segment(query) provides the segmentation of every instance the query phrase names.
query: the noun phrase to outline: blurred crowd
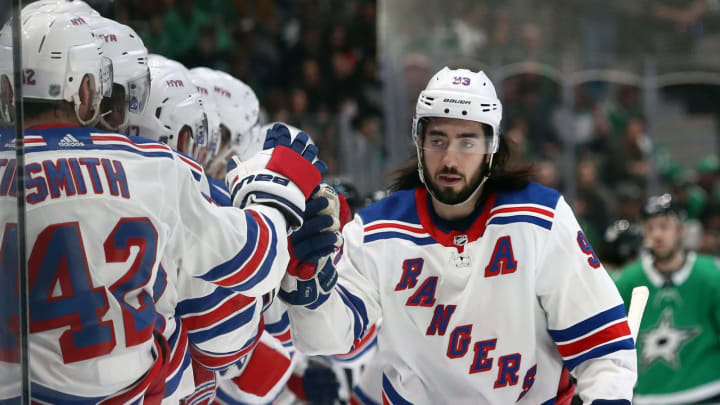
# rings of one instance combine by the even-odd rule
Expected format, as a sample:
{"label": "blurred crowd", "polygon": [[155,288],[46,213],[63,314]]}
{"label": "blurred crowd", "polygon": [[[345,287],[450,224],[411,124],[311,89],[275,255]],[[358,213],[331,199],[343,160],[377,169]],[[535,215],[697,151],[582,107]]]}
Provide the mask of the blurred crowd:
{"label": "blurred crowd", "polygon": [[720,3],[714,0],[645,0],[628,2],[619,0],[495,0],[485,1],[459,0],[437,7],[429,0],[399,0],[388,3],[387,10],[394,25],[390,30],[409,44],[407,49],[425,51],[430,48],[442,52],[441,47],[452,51],[451,57],[476,57],[478,52],[489,53],[497,52],[519,58],[544,60],[570,52],[581,55],[584,66],[599,67],[614,65],[625,56],[636,56],[650,53],[677,56],[699,55],[704,58],[718,48],[717,40],[720,35]]}
{"label": "blurred crowd", "polygon": [[324,0],[247,1],[239,0],[162,0],[156,1],[118,0],[108,5],[102,13],[131,26],[139,33],[150,52],[160,54],[179,61],[189,68],[204,66],[225,71],[249,85],[259,97],[264,122],[282,121],[306,130],[325,153],[323,159],[328,162],[330,175],[343,171],[336,158],[339,146],[338,131],[345,130],[367,137],[368,142],[380,143],[381,98],[377,64],[376,28],[377,6],[375,0],[328,1]]}

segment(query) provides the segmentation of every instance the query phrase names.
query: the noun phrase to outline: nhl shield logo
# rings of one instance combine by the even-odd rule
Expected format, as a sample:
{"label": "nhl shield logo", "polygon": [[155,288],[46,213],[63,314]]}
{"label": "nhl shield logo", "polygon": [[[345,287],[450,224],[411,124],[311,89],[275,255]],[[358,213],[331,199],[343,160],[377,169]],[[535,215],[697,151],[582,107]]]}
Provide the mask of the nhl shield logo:
{"label": "nhl shield logo", "polygon": [[458,246],[463,246],[467,244],[468,240],[468,236],[466,235],[455,235],[454,238],[454,244]]}

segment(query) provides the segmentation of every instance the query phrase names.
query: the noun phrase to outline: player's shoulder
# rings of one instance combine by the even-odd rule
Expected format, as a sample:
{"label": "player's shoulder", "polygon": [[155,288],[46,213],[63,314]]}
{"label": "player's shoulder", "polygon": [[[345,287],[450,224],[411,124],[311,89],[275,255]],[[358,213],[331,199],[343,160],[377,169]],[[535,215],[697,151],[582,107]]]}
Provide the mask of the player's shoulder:
{"label": "player's shoulder", "polygon": [[561,195],[558,191],[535,182],[529,182],[525,187],[510,191],[506,191],[498,193],[494,202],[494,207],[506,205],[522,205],[541,206],[541,207],[554,210],[556,207]]}
{"label": "player's shoulder", "polygon": [[24,130],[25,146],[29,152],[53,151],[58,150],[100,150],[108,152],[117,151],[129,152],[147,157],[174,158],[172,149],[165,144],[144,138],[106,131],[91,127],[78,127],[58,125],[54,126],[32,127]]}
{"label": "player's shoulder", "polygon": [[216,179],[206,174],[206,177],[209,184],[210,192],[210,197],[217,205],[222,206],[232,206],[231,194],[230,194],[224,181]]}
{"label": "player's shoulder", "polygon": [[504,225],[514,223],[530,223],[551,231],[557,218],[558,204],[561,194],[557,191],[534,182],[530,182],[525,186],[516,190],[498,192],[495,196],[488,220],[488,224]]}
{"label": "player's shoulder", "polygon": [[0,151],[15,150],[15,140],[17,136],[16,128],[11,127],[0,127]]}
{"label": "player's shoulder", "polygon": [[378,201],[360,210],[357,214],[365,225],[379,221],[395,221],[413,224],[420,224],[416,206],[415,189],[411,190],[403,190],[397,191]]}
{"label": "player's shoulder", "polygon": [[643,265],[641,260],[636,260],[622,267],[619,271],[619,276],[616,281],[616,283],[618,286],[626,284],[637,284],[641,278],[644,278],[644,274]]}
{"label": "player's shoulder", "polygon": [[720,281],[720,260],[716,257],[710,255],[699,253],[689,253],[695,255],[694,271],[699,273],[705,277],[711,279]]}

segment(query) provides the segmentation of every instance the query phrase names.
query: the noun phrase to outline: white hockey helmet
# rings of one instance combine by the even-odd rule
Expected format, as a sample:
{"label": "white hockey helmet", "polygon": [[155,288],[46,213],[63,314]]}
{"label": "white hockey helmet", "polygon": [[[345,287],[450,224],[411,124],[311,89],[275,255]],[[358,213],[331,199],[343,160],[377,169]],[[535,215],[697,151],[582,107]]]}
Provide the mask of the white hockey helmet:
{"label": "white hockey helmet", "polygon": [[[84,17],[68,13],[42,13],[38,12],[23,19],[22,30],[22,62],[24,70],[23,96],[25,100],[49,101],[65,101],[73,103],[77,119],[84,125],[93,125],[99,117],[101,98],[111,95],[113,76],[111,60],[101,54],[94,36]],[[88,76],[95,89],[91,103],[93,107],[91,119],[85,120],[79,117],[80,97],[79,92],[84,76]]]}
{"label": "white hockey helmet", "polygon": [[491,127],[491,133],[486,139],[484,152],[490,155],[487,170],[472,196],[488,178],[492,163],[492,157],[497,151],[499,147],[499,131],[502,115],[502,104],[498,98],[493,84],[483,71],[473,72],[467,69],[451,69],[444,67],[431,78],[426,87],[419,95],[412,126],[412,136],[415,144],[418,157],[418,170],[421,181],[425,182],[422,161],[422,150],[424,130],[429,119],[439,117],[474,121]]}
{"label": "white hockey helmet", "polygon": [[28,4],[21,9],[22,17],[25,18],[34,13],[40,12],[43,13],[69,13],[82,16],[100,16],[100,14],[85,2],[81,0],[39,0]]}
{"label": "white hockey helmet", "polygon": [[0,121],[4,124],[10,124],[14,123],[14,92],[13,83],[14,77],[13,54],[11,23],[7,22],[0,30]]}
{"label": "white hockey helmet", "polygon": [[197,68],[197,72],[213,84],[213,92],[222,124],[230,133],[230,149],[242,160],[246,160],[257,152],[247,148],[254,143],[253,139],[259,136],[259,101],[253,90],[243,82],[224,72],[202,68]]}
{"label": "white hockey helmet", "polygon": [[451,69],[444,67],[431,78],[426,87],[419,95],[416,107],[412,130],[413,140],[417,143],[423,129],[423,118],[442,117],[474,121],[490,126],[492,130],[492,138],[489,145],[488,153],[493,154],[497,151],[499,144],[499,129],[502,116],[502,104],[498,98],[493,84],[483,71],[473,72],[467,69]]}
{"label": "white hockey helmet", "polygon": [[111,97],[104,100],[102,107],[102,114],[100,123],[104,129],[121,132],[127,132],[129,115],[138,115],[142,113],[148,100],[150,91],[150,72],[147,62],[148,52],[139,36],[132,28],[109,19],[101,17],[88,17],[88,22],[100,44],[104,56],[111,59],[113,67],[113,89]]}
{"label": "white hockey helmet", "polygon": [[204,156],[198,156],[198,160],[203,166],[207,167],[219,151],[221,134],[220,123],[221,125],[220,117],[213,92],[212,83],[206,79],[204,75],[197,71],[198,67],[189,71],[190,77],[199,94],[208,119],[208,138]]}
{"label": "white hockey helmet", "polygon": [[137,135],[166,143],[172,148],[196,159],[200,147],[204,146],[207,139],[208,123],[200,97],[186,69],[181,64],[158,55],[150,54],[148,60],[151,77],[151,83],[150,96],[142,114],[130,116],[130,135]]}

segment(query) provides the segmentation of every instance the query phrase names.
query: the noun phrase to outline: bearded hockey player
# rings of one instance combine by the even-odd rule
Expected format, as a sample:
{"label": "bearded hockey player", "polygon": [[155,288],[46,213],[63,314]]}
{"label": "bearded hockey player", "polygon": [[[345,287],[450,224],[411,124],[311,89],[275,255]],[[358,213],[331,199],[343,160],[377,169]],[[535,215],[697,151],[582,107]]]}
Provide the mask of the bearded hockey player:
{"label": "bearded hockey player", "polygon": [[638,334],[638,383],[633,404],[667,404],[720,403],[720,338],[720,272],[716,258],[686,250],[683,244],[684,228],[683,222],[684,214],[675,206],[669,193],[649,198],[645,206],[644,238],[647,249],[640,259],[624,268],[616,284],[625,302],[629,305],[633,288],[639,286],[648,286],[650,293]]}
{"label": "bearded hockey player", "polygon": [[[313,275],[287,273],[278,296],[287,302],[292,334],[297,349],[310,354],[347,353],[381,317],[378,341],[382,398],[370,398],[379,403],[402,404],[551,404],[558,400],[558,387],[565,367],[577,378],[577,392],[586,404],[630,404],[636,376],[636,353],[620,295],[592,249],[565,199],[556,191],[527,181],[527,171],[507,168],[508,148],[499,133],[502,107],[491,82],[484,73],[444,68],[434,75],[418,99],[412,131],[418,160],[400,172],[391,195],[360,211],[342,233],[345,243],[340,257],[320,259]],[[284,293],[294,280],[299,290]]]}

